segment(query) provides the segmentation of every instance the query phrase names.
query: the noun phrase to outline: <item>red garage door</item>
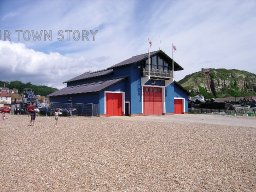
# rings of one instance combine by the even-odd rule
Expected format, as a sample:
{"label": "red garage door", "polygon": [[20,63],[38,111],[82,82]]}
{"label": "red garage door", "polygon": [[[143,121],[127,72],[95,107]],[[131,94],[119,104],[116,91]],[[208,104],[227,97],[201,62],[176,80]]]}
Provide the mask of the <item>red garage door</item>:
{"label": "red garage door", "polygon": [[106,115],[109,116],[121,116],[123,115],[122,104],[122,93],[106,93]]}
{"label": "red garage door", "polygon": [[163,111],[162,94],[162,88],[156,87],[144,87],[143,90],[143,104],[144,108],[143,108],[145,116],[146,115],[162,115]]}
{"label": "red garage door", "polygon": [[183,99],[174,99],[174,113],[177,114],[183,114],[184,113],[183,110]]}

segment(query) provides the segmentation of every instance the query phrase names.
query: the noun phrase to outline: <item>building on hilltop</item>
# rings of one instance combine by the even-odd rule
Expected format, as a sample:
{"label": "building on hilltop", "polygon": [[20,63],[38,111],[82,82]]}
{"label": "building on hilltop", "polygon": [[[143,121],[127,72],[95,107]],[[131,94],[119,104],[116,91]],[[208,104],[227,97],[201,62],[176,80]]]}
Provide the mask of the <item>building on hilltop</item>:
{"label": "building on hilltop", "polygon": [[[183,87],[173,80],[172,66],[174,66],[174,71],[184,70],[179,64],[174,61],[165,53],[161,50],[151,52],[150,57],[151,62],[148,62],[148,53],[135,56],[121,62],[106,69],[94,72],[86,72],[65,82],[68,86],[49,95],[50,101],[56,103],[65,103],[72,102],[73,104],[77,103],[81,103],[85,104],[90,103],[96,104],[98,108],[98,114],[108,116],[135,115],[159,115],[171,113],[186,113],[188,110],[188,92]],[[151,63],[149,68],[149,63]]]}

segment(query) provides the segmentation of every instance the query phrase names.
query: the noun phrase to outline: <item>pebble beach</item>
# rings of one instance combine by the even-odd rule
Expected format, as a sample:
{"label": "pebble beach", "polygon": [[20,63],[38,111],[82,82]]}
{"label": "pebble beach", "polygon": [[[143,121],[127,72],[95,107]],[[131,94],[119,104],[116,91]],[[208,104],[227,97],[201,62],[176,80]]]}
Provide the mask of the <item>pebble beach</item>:
{"label": "pebble beach", "polygon": [[34,126],[29,126],[29,116],[7,115],[7,119],[0,121],[0,192],[19,191],[121,191],[225,191],[256,191],[256,118],[245,118],[210,115],[188,115],[179,115],[124,117],[60,117],[56,128],[54,117],[37,117]]}

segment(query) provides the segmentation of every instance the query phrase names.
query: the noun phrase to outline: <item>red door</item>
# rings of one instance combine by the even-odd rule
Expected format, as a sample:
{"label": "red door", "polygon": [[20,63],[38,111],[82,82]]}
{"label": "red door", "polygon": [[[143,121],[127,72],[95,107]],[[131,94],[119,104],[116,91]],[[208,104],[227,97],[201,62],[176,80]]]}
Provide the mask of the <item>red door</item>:
{"label": "red door", "polygon": [[177,114],[183,114],[183,99],[174,99],[174,113]]}
{"label": "red door", "polygon": [[145,116],[146,115],[161,115],[163,111],[162,96],[162,88],[156,87],[144,87],[143,90],[143,103],[144,108],[143,108]]}
{"label": "red door", "polygon": [[154,114],[158,115],[162,115],[163,111],[162,96],[162,88],[155,87],[154,90]]}
{"label": "red door", "polygon": [[121,116],[123,115],[122,104],[122,93],[106,93],[106,115],[109,116]]}

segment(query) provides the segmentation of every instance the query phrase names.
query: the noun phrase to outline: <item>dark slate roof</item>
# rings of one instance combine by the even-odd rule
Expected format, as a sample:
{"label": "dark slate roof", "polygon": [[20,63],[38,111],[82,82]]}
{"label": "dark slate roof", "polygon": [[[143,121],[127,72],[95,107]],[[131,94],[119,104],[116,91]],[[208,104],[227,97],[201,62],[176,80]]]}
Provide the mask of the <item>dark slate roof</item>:
{"label": "dark slate roof", "polygon": [[[110,74],[113,72],[113,68],[119,67],[135,63],[148,59],[148,53],[145,53],[140,55],[134,56],[119,63],[110,67],[107,69],[102,70],[93,72],[87,72],[73,78],[69,80],[64,82],[65,83],[82,80],[106,75]],[[149,54],[152,56],[159,55],[170,64],[172,63],[172,59],[165,53],[161,50],[157,50],[159,51],[154,51]],[[183,69],[179,64],[174,61],[175,71],[183,70]]]}
{"label": "dark slate roof", "polygon": [[[121,62],[110,67],[111,68],[119,67],[130,64],[138,62],[144,60],[148,59],[148,53],[144,53],[146,54],[142,54],[140,55],[134,56]],[[153,51],[155,52],[150,52],[151,56],[160,51]]]}
{"label": "dark slate roof", "polygon": [[106,69],[102,70],[93,72],[87,72],[73,78],[69,80],[64,82],[64,83],[76,81],[80,80],[87,79],[91,78],[96,77],[107,75],[113,72],[113,69]]}
{"label": "dark slate roof", "polygon": [[103,90],[103,89],[108,87],[125,79],[127,77],[123,77],[123,78],[114,79],[102,81],[94,82],[91,83],[74,86],[72,86],[66,87],[53,93],[48,95],[50,97],[55,96],[68,95],[75,94],[86,93],[97,92]]}
{"label": "dark slate roof", "polygon": [[[116,68],[114,67],[119,67],[131,64],[145,60],[149,59],[148,58],[148,53],[144,53],[146,54],[143,54],[135,56],[132,57],[119,63],[114,65],[107,69]],[[165,59],[170,64],[172,63],[172,59],[165,53],[161,50],[157,50],[159,51],[150,52],[150,56],[158,55],[158,54],[162,56],[164,60]],[[184,69],[179,65],[179,64],[174,61],[175,71],[182,70]]]}

